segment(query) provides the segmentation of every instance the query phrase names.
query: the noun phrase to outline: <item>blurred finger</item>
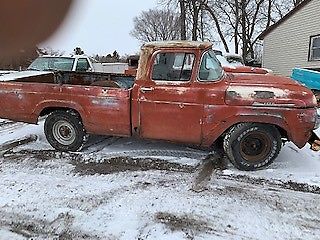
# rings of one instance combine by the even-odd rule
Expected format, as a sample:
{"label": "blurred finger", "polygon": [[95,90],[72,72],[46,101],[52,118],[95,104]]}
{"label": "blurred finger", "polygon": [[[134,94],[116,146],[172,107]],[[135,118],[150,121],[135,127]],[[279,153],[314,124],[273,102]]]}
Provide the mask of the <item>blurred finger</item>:
{"label": "blurred finger", "polygon": [[0,2],[0,7],[1,11],[0,18],[0,52],[3,57],[7,57],[17,55],[21,49],[27,49],[34,46],[47,39],[59,26],[63,20],[71,6],[72,0],[5,0]]}

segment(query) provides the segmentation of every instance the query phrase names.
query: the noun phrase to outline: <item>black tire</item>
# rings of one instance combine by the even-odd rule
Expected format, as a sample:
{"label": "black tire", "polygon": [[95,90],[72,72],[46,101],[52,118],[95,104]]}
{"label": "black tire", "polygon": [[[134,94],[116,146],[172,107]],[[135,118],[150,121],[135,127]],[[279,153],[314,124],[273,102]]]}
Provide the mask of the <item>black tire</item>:
{"label": "black tire", "polygon": [[271,125],[266,125],[254,123],[242,123],[234,126],[229,130],[224,139],[224,143],[223,144],[224,150],[232,164],[238,169],[247,171],[260,169],[265,167],[271,164],[279,154],[282,145],[281,136],[277,128]]}
{"label": "black tire", "polygon": [[81,119],[78,113],[71,110],[62,111],[64,110],[59,110],[53,112],[48,115],[45,121],[44,127],[44,131],[47,139],[51,146],[56,149],[60,151],[76,151],[82,148],[87,139],[86,131],[85,130]]}

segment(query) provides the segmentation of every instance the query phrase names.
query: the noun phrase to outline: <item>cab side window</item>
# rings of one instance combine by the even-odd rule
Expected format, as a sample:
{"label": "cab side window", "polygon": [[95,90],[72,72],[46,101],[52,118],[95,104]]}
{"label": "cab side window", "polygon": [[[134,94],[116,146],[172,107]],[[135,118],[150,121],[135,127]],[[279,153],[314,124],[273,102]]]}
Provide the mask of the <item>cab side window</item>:
{"label": "cab side window", "polygon": [[76,68],[76,71],[85,72],[89,70],[90,66],[87,59],[85,58],[82,58],[78,59],[78,60]]}
{"label": "cab side window", "polygon": [[170,53],[167,52],[163,53],[158,53],[155,58],[154,65],[153,63],[152,79],[158,81],[189,81],[191,78],[193,66],[195,58],[194,54],[186,53]]}
{"label": "cab side window", "polygon": [[206,52],[203,56],[200,67],[199,75],[198,77],[200,81],[215,81],[220,79],[223,75],[223,68],[222,68],[220,63],[211,49],[210,51]]}

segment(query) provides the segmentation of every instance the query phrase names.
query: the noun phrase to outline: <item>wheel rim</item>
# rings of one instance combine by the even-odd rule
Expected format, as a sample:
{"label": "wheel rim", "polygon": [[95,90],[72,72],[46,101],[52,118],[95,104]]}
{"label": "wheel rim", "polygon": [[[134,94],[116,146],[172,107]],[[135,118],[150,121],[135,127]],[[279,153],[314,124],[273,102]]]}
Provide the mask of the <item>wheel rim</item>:
{"label": "wheel rim", "polygon": [[253,132],[248,134],[244,137],[240,143],[240,152],[243,158],[250,162],[258,162],[266,159],[270,152],[272,147],[272,142],[271,140],[266,133],[260,132]]}
{"label": "wheel rim", "polygon": [[76,137],[76,133],[74,128],[69,122],[62,120],[61,120],[54,123],[52,133],[53,131],[53,137],[61,144],[66,146],[71,144],[75,141]]}

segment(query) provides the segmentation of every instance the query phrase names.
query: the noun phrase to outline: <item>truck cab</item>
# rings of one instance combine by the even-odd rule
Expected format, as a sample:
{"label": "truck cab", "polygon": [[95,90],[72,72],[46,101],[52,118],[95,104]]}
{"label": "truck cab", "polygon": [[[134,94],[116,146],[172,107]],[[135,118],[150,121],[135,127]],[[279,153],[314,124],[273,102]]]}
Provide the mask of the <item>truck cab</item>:
{"label": "truck cab", "polygon": [[95,62],[95,60],[85,55],[60,56],[50,56],[45,55],[39,57],[33,61],[27,69],[27,70],[48,71],[73,71],[86,72],[95,71],[93,62]]}

